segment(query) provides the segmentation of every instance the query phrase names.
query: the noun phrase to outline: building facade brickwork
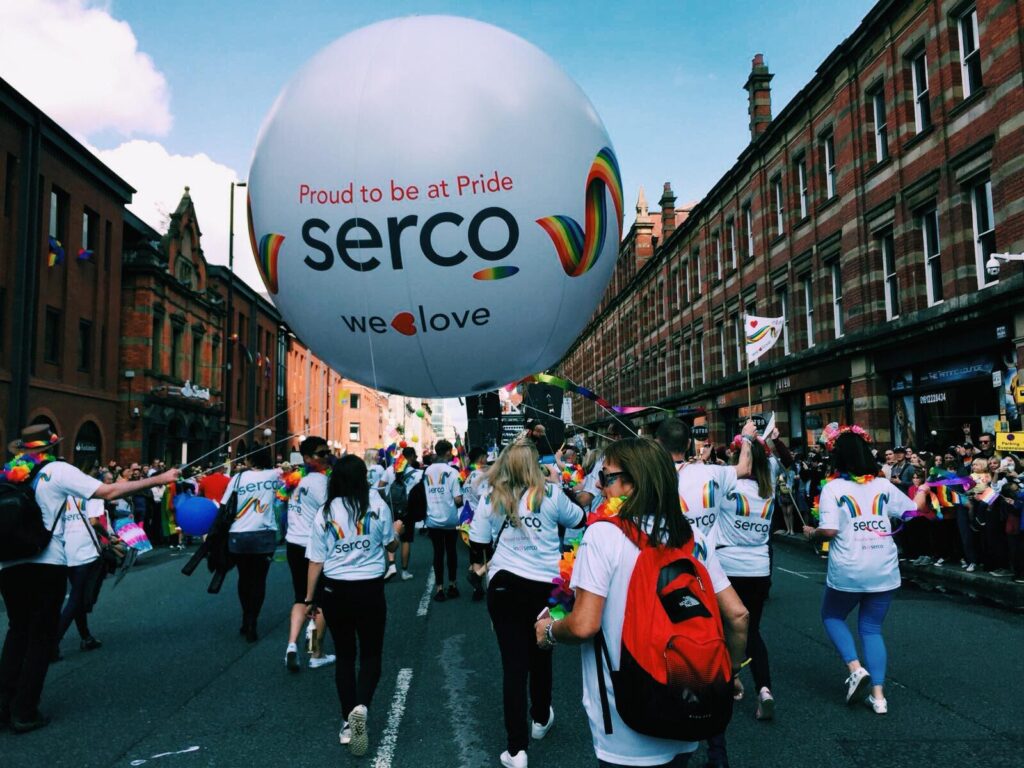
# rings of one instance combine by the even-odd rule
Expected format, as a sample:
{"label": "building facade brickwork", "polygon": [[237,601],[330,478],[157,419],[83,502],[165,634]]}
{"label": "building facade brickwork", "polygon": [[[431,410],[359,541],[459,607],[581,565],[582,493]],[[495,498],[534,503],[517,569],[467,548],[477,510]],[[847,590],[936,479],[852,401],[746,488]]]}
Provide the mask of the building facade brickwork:
{"label": "building facade brickwork", "polygon": [[[672,232],[656,241],[651,225],[659,219],[638,202],[637,219],[622,244],[617,272],[594,318],[560,364],[560,372],[623,405],[702,406],[708,415],[697,420],[717,443],[731,437],[748,414],[775,412],[784,435],[802,444],[812,443],[828,421],[864,423],[881,442],[946,445],[970,422],[975,433],[1002,420],[1019,424],[1016,405],[1003,394],[1024,359],[1024,266],[1004,262],[996,279],[985,270],[992,253],[1024,250],[1024,98],[1019,3],[882,0],[820,66],[814,78],[770,122],[770,76],[762,56],[755,57],[748,84],[752,140],[733,166]],[[748,407],[747,374],[743,345],[745,314],[786,318],[784,338],[750,370],[752,407]],[[598,423],[608,416],[588,401],[575,402],[576,421]]]}

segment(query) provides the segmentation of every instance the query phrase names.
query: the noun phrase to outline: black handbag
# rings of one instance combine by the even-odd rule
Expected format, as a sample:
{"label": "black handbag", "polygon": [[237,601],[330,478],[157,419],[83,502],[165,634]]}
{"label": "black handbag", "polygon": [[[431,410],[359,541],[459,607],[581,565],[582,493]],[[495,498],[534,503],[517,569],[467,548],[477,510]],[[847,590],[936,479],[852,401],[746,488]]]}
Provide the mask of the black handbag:
{"label": "black handbag", "polygon": [[121,541],[113,542],[107,535],[101,539],[86,515],[84,522],[96,548],[106,574],[113,574],[120,568],[128,553],[128,547]]}

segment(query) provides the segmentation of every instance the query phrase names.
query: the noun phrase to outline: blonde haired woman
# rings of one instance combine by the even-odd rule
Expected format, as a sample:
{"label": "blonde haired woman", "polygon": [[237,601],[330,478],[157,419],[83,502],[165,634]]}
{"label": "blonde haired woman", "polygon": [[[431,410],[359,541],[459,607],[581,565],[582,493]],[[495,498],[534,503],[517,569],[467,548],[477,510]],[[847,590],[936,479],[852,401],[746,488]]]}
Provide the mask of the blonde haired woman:
{"label": "blonde haired woman", "polygon": [[[526,768],[529,738],[542,739],[555,721],[551,705],[552,661],[550,652],[537,648],[533,628],[537,617],[546,607],[552,591],[552,582],[559,574],[560,547],[558,525],[576,529],[584,524],[584,511],[568,499],[557,484],[548,481],[539,463],[539,454],[531,442],[519,441],[505,448],[487,474],[489,489],[475,513],[470,530],[470,542],[479,547],[494,543],[494,554],[490,563],[487,602],[502,659],[504,717],[508,748],[499,758],[505,768]],[[529,689],[531,727],[527,729],[527,689]]]}

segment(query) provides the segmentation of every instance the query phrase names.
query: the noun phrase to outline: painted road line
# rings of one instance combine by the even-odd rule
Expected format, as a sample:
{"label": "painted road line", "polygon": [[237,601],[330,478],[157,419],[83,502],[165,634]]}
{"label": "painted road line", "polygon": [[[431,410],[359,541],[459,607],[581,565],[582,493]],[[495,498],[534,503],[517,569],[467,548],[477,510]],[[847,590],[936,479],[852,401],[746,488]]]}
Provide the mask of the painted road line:
{"label": "painted road line", "polygon": [[800,578],[809,579],[810,577],[801,573],[793,571],[777,566],[775,566],[776,570],[782,571],[786,573],[800,577]]}
{"label": "painted road line", "polygon": [[398,672],[395,692],[390,706],[387,724],[381,738],[373,764],[374,768],[391,768],[397,741],[399,727],[405,710],[407,697],[414,671],[410,668],[403,668]]}
{"label": "painted road line", "polygon": [[171,752],[166,752],[153,755],[147,759],[139,759],[131,761],[130,765],[134,767],[140,766],[148,762],[148,761],[175,755],[186,754],[199,751],[202,748],[198,746],[191,746],[182,750]]}
{"label": "painted road line", "polygon": [[424,617],[427,615],[433,595],[435,584],[435,577],[432,571],[428,574],[426,587],[418,606],[417,613],[417,617]]}
{"label": "painted road line", "polygon": [[452,761],[449,765],[465,768],[476,768],[493,762],[493,758],[489,759],[480,740],[481,729],[477,717],[479,710],[476,696],[469,693],[470,687],[469,683],[472,671],[467,665],[463,651],[464,635],[455,635],[444,640],[440,657],[444,671],[447,714],[454,731],[454,741],[457,746],[458,762]]}

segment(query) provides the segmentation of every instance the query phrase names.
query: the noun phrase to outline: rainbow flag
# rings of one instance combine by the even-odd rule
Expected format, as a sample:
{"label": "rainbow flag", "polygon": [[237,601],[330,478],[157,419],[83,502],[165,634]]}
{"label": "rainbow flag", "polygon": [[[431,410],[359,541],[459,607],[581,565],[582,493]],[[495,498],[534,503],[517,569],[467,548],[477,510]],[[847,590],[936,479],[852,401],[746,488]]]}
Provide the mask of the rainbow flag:
{"label": "rainbow flag", "polygon": [[976,498],[987,505],[991,506],[998,497],[999,495],[995,490],[990,487],[988,487],[980,491],[976,496]]}
{"label": "rainbow flag", "polygon": [[176,523],[173,501],[177,493],[176,483],[166,485],[161,504],[161,514],[162,531],[164,536],[168,537],[176,535],[180,530]]}
{"label": "rainbow flag", "polygon": [[48,267],[52,267],[59,264],[63,263],[65,253],[60,241],[52,237],[48,237]]}

